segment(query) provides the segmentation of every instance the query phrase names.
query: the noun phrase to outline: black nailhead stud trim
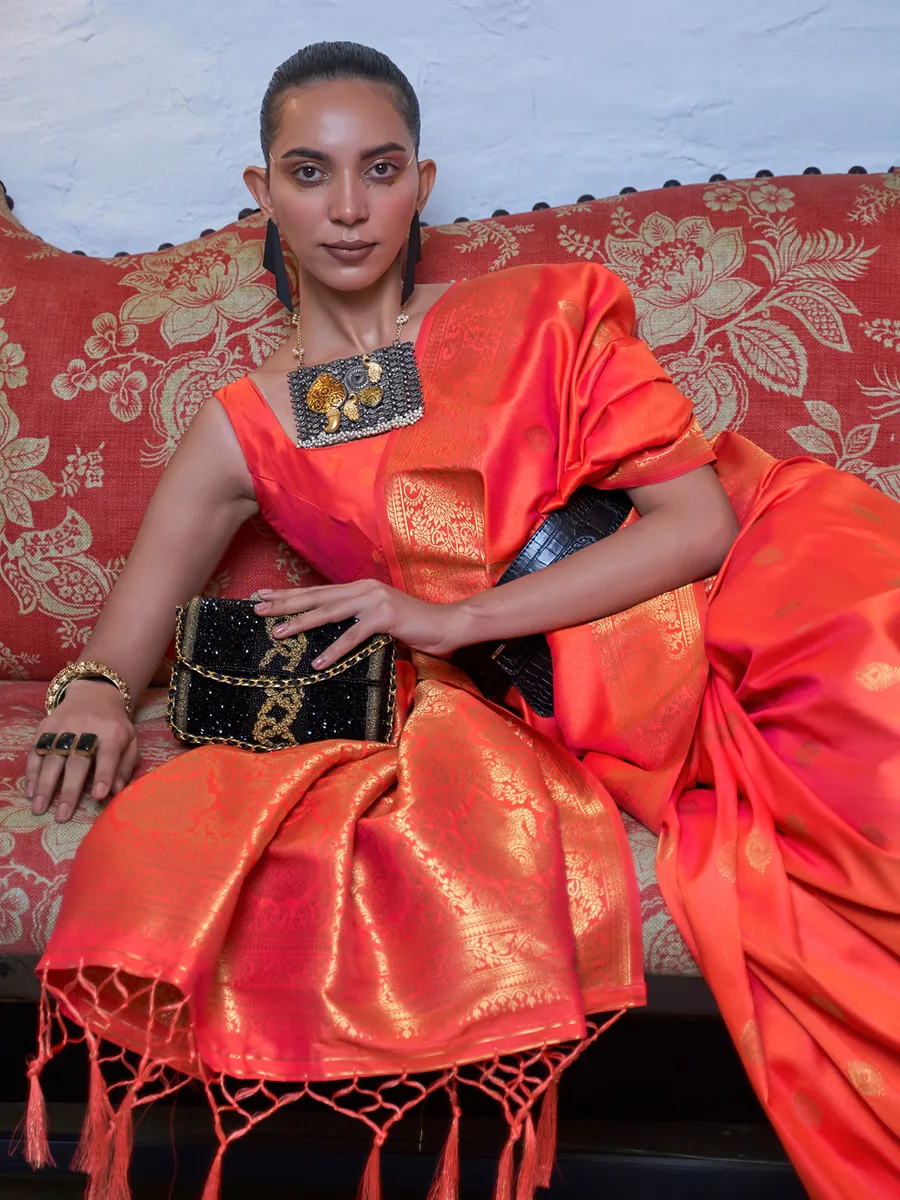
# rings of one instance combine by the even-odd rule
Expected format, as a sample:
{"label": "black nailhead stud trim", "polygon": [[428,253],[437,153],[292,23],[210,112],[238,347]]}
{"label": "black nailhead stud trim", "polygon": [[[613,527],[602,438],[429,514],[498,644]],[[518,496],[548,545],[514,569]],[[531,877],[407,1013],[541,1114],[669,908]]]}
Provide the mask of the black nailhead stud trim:
{"label": "black nailhead stud trim", "polygon": [[125,251],[115,252],[114,257],[127,257],[129,253]]}
{"label": "black nailhead stud trim", "polygon": [[850,168],[848,172],[850,174],[868,174],[867,169],[861,166],[856,165]]}
{"label": "black nailhead stud trim", "polygon": [[158,248],[159,251],[170,249],[168,248],[173,248],[174,243],[168,243],[164,242],[159,245]]}
{"label": "black nailhead stud trim", "polygon": [[680,180],[675,179],[671,179],[666,181],[663,185],[664,188],[668,188],[681,186]]}
{"label": "black nailhead stud trim", "polygon": [[620,189],[619,195],[624,195],[636,193],[637,189],[631,186],[627,186]]}
{"label": "black nailhead stud trim", "polygon": [[508,210],[502,208],[498,208],[491,214],[493,218],[501,217],[510,215]]}
{"label": "black nailhead stud trim", "polygon": [[579,196],[577,203],[586,203],[594,201],[597,198],[591,194],[586,194]]}
{"label": "black nailhead stud trim", "polygon": [[770,170],[766,169],[763,169],[756,172],[755,178],[770,178],[774,177],[774,173]]}
{"label": "black nailhead stud trim", "polygon": [[818,175],[822,174],[821,170],[816,167],[807,167],[803,172],[804,175]]}
{"label": "black nailhead stud trim", "polygon": [[468,223],[470,218],[462,217],[455,218],[453,223],[458,224]]}
{"label": "black nailhead stud trim", "polygon": [[546,202],[541,201],[536,203],[532,207],[532,211],[539,211],[549,209],[550,205]]}
{"label": "black nailhead stud trim", "polygon": [[716,173],[711,176],[709,180],[710,183],[716,183],[723,182],[727,181],[727,176],[720,173]]}

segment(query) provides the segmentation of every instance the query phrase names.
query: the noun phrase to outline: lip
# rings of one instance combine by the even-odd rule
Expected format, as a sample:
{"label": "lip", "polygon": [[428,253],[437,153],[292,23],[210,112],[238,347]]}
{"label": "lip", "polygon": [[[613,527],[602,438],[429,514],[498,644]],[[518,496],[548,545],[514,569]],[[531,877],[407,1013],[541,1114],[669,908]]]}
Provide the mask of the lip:
{"label": "lip", "polygon": [[333,257],[341,262],[354,263],[362,261],[374,250],[376,244],[354,241],[350,242],[342,241],[330,244],[325,244],[323,248]]}

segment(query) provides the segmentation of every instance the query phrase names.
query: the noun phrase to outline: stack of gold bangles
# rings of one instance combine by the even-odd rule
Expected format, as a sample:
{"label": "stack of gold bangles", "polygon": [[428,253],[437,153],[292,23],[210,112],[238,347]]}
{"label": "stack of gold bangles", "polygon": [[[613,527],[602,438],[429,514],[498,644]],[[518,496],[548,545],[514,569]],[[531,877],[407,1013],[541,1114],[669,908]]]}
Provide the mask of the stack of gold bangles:
{"label": "stack of gold bangles", "polygon": [[[46,711],[48,715],[59,706],[70,683],[78,679],[108,682],[118,690],[123,700],[128,718],[132,716],[133,708],[130,691],[127,683],[117,672],[101,663],[92,661],[81,661],[68,664],[51,681],[46,696]],[[98,739],[96,734],[85,732],[80,735],[67,731],[57,733],[47,732],[40,735],[34,747],[35,753],[42,758],[50,754],[67,757],[73,754],[87,758],[95,757],[98,749]]]}

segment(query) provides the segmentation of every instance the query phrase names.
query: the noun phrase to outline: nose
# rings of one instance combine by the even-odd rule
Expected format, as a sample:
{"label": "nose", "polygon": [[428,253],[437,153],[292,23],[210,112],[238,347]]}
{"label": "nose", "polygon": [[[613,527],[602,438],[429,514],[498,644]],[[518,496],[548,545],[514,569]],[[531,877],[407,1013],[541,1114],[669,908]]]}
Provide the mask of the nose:
{"label": "nose", "polygon": [[357,170],[349,169],[336,173],[331,191],[331,221],[349,227],[353,227],[368,219],[367,189]]}

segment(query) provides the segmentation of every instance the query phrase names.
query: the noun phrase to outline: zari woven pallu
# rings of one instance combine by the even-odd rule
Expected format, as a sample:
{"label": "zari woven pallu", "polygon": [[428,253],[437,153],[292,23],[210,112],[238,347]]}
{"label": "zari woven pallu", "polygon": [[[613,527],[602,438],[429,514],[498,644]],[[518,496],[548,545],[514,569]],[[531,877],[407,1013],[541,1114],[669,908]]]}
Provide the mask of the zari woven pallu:
{"label": "zari woven pallu", "polygon": [[[301,451],[247,378],[218,393],[244,450],[264,519],[329,581],[376,577],[427,601],[450,602],[492,586],[541,520],[580,487],[629,488],[662,482],[713,461],[741,519],[741,532],[714,584],[685,586],[609,618],[549,635],[555,684],[554,717],[540,718],[512,691],[508,709],[486,703],[458,669],[420,654],[397,664],[397,716],[390,744],[335,739],[260,756],[223,746],[193,749],[128,786],[110,805],[79,847],[52,939],[39,967],[44,987],[40,1051],[31,1066],[30,1159],[47,1160],[38,1072],[76,1021],[91,1055],[91,1100],[78,1158],[96,1197],[125,1197],[132,1120],[138,1107],[193,1076],[207,1087],[219,1148],[204,1200],[216,1197],[224,1147],[272,1109],[308,1095],[368,1124],[374,1141],[362,1192],[378,1196],[378,1153],[392,1125],[431,1090],[448,1092],[451,1130],[432,1197],[456,1195],[458,1122],[468,1084],[495,1095],[510,1123],[495,1196],[528,1200],[553,1164],[554,1095],[561,1071],[619,1013],[644,1001],[636,885],[618,807],[660,832],[659,875],[666,900],[713,991],[754,1086],[812,1197],[834,1200],[900,1194],[900,649],[900,506],[853,477],[805,459],[777,462],[733,433],[707,444],[683,398],[633,331],[633,305],[622,283],[600,266],[521,267],[452,286],[424,321],[415,349],[426,404],[420,421],[384,435]],[[130,1082],[109,1086],[106,1059],[131,1062]]]}

